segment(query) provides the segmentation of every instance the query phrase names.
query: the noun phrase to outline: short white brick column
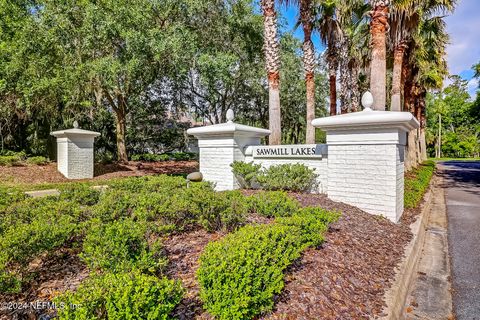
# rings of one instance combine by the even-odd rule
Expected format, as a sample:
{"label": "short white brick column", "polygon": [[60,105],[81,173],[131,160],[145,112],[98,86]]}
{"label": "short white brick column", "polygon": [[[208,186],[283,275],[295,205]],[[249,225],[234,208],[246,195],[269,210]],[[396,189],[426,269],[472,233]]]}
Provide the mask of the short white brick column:
{"label": "short white brick column", "polygon": [[77,124],[75,121],[73,129],[51,132],[51,135],[57,138],[57,168],[67,179],[84,179],[93,178],[94,174],[94,138],[101,135],[100,133],[86,130],[79,129]]}
{"label": "short white brick column", "polygon": [[200,166],[200,172],[203,174],[204,180],[215,183],[215,189],[219,191],[237,189],[239,186],[230,166],[234,161],[245,161],[245,150],[247,146],[260,144],[260,139],[270,134],[269,130],[238,124],[233,122],[233,110],[227,111],[227,123],[220,124],[188,129],[187,133],[194,136],[198,139],[198,144],[200,152],[199,158]]}
{"label": "short white brick column", "polygon": [[395,222],[399,220],[403,212],[404,190],[404,155],[407,132],[419,127],[419,123],[410,112],[372,111],[370,107],[373,101],[368,92],[362,100],[365,107],[365,111],[317,119],[313,120],[312,124],[316,127],[326,131],[327,135],[328,155],[328,197],[336,201],[340,201],[360,208],[369,213],[382,215]]}

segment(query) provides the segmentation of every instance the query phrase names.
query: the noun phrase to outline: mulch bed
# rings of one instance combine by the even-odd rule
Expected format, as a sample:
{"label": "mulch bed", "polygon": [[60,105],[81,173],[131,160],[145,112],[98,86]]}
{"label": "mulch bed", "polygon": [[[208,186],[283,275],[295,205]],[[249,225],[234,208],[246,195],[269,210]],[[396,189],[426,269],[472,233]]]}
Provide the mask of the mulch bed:
{"label": "mulch bed", "polygon": [[[155,162],[138,162],[132,161],[127,164],[95,164],[95,174],[93,179],[79,180],[74,181],[106,180],[114,178],[140,176],[158,174],[187,174],[198,170],[198,161],[177,161]],[[56,163],[48,163],[50,164],[38,166],[34,165],[22,166],[14,166],[10,167],[4,166],[0,166],[0,183],[6,183],[11,185],[20,184],[61,183],[71,181],[58,172]]]}
{"label": "mulch bed", "polygon": [[[320,206],[329,210],[336,210],[342,212],[342,217],[332,225],[321,248],[308,249],[298,261],[287,271],[285,288],[280,296],[276,298],[275,310],[260,319],[367,319],[382,315],[382,310],[385,305],[383,298],[395,275],[395,267],[402,259],[404,248],[411,238],[409,226],[405,223],[395,224],[383,218],[368,214],[355,207],[332,201],[323,195],[291,194],[304,205]],[[195,274],[198,267],[198,258],[208,242],[220,239],[224,233],[209,233],[200,229],[167,237],[163,242],[169,263],[166,273],[168,277],[181,280],[187,291],[184,299],[175,311],[175,316],[180,319],[213,319],[202,308],[198,295],[198,285]],[[58,270],[49,275],[47,279],[39,278],[29,290],[27,295],[28,301],[42,300],[42,293],[46,296],[55,292],[76,287],[79,281],[87,275],[85,267],[74,258],[66,263],[48,264],[49,271]],[[269,219],[253,216],[250,223],[270,223]],[[13,301],[9,299],[0,296],[0,301]]]}
{"label": "mulch bed", "polygon": [[[383,298],[395,275],[394,269],[403,257],[404,247],[412,237],[409,228],[406,224],[394,224],[383,218],[368,214],[355,207],[332,201],[323,195],[291,194],[306,206],[320,206],[329,210],[336,210],[344,213],[339,221],[332,225],[322,248],[307,250],[301,259],[295,263],[287,274],[285,290],[277,299],[275,310],[271,314],[265,315],[262,319],[368,319],[372,316],[381,315],[384,304]],[[187,296],[176,310],[175,315],[180,319],[213,319],[202,308],[198,296],[198,285],[195,279],[195,273],[198,267],[198,258],[208,242],[220,238],[222,234],[209,234],[204,231],[196,231],[192,233],[180,235],[169,239],[164,243],[171,265],[168,273],[170,277],[182,280],[187,290]]]}

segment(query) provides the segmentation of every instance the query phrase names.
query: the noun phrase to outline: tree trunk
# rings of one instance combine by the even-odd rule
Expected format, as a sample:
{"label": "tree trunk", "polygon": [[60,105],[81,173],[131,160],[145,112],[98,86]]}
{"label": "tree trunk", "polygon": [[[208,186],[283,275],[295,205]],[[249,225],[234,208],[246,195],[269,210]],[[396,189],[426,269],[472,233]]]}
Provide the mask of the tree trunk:
{"label": "tree trunk", "polygon": [[349,112],[350,108],[351,101],[350,101],[348,93],[350,89],[349,87],[351,74],[350,76],[349,71],[348,65],[349,59],[349,54],[348,50],[349,46],[349,41],[346,36],[341,43],[339,52],[340,54],[339,64],[340,74],[340,95],[341,113],[343,114]]}
{"label": "tree trunk", "polygon": [[330,116],[333,116],[337,114],[337,98],[336,83],[337,65],[338,65],[334,57],[333,59],[329,59],[328,65],[329,69],[329,78],[330,100]]}
{"label": "tree trunk", "polygon": [[116,134],[117,154],[117,158],[118,162],[123,163],[129,162],[128,161],[126,146],[126,113],[124,107],[121,106],[115,109],[114,108],[115,113],[116,123]]}
{"label": "tree trunk", "polygon": [[279,74],[280,62],[279,49],[279,45],[277,37],[277,19],[274,6],[276,1],[272,0],[262,0],[261,3],[264,20],[264,48],[269,87],[269,127],[271,134],[268,139],[270,145],[276,145],[281,144],[281,119],[280,102],[279,87],[280,83]]}
{"label": "tree trunk", "polygon": [[373,10],[371,14],[371,22],[370,26],[372,54],[371,67],[371,78],[370,80],[371,92],[374,98],[373,109],[376,110],[385,110],[386,104],[386,32],[388,25],[388,1],[371,1],[375,3],[372,4]]}
{"label": "tree trunk", "polygon": [[394,63],[392,81],[392,91],[391,106],[390,111],[402,111],[401,104],[401,87],[402,73],[403,59],[405,50],[405,46],[403,44],[396,47],[394,53]]}
{"label": "tree trunk", "polygon": [[304,37],[304,41],[302,46],[303,54],[303,63],[305,76],[306,90],[306,122],[307,120],[306,129],[306,144],[315,144],[315,129],[311,123],[315,117],[315,81],[314,77],[315,65],[315,53],[313,44],[311,40],[311,35],[313,28],[311,0],[300,0],[300,14]]}
{"label": "tree trunk", "polygon": [[315,82],[313,73],[306,73],[306,84],[307,106],[307,115],[306,138],[306,144],[315,144],[315,127],[313,127],[312,122],[315,118]]}

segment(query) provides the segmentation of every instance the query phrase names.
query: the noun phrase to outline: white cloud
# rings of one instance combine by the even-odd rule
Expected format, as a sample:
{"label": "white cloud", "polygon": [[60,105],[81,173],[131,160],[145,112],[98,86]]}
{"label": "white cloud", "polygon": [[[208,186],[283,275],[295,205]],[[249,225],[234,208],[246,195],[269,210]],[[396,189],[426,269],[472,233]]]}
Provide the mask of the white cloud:
{"label": "white cloud", "polygon": [[475,78],[472,78],[468,83],[468,91],[472,99],[474,99],[476,96],[477,91],[479,87],[479,80]]}
{"label": "white cloud", "polygon": [[480,1],[476,0],[460,0],[454,13],[450,16],[446,18],[447,25],[447,29],[450,35],[450,44],[447,48],[447,59],[449,66],[450,73],[455,74],[459,74],[467,70],[471,69],[472,65],[480,61],[480,19],[477,18],[480,11]]}

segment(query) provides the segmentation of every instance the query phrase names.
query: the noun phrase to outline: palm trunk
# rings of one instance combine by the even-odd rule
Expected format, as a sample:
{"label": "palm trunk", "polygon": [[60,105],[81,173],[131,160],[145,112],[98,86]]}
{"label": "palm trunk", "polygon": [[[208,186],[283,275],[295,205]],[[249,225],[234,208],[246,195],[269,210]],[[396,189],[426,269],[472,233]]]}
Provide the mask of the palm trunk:
{"label": "palm trunk", "polygon": [[311,38],[311,34],[313,26],[310,21],[310,7],[308,1],[301,1],[302,18],[302,22],[304,34],[304,42],[302,47],[303,53],[303,61],[305,74],[306,92],[306,117],[307,121],[306,128],[306,144],[315,144],[315,129],[312,124],[315,117],[315,81],[314,77],[315,63],[315,58],[314,47]]}
{"label": "palm trunk", "polygon": [[385,110],[386,102],[386,32],[388,24],[388,1],[371,1],[375,3],[372,4],[373,10],[371,14],[371,22],[370,26],[372,54],[371,67],[371,78],[370,80],[371,92],[374,98],[373,110]]}
{"label": "palm trunk", "polygon": [[269,129],[271,133],[269,137],[269,145],[277,145],[281,144],[281,119],[280,102],[279,79],[279,73],[278,72],[274,73],[268,73],[269,91]]}
{"label": "palm trunk", "polygon": [[335,59],[337,59],[334,57],[330,59],[329,59],[328,63],[329,71],[329,78],[330,100],[330,116],[333,116],[337,114],[337,97],[336,84],[336,80],[337,68],[338,64]]}
{"label": "palm trunk", "polygon": [[345,37],[340,46],[340,60],[339,64],[340,74],[340,94],[341,114],[348,113],[350,109],[350,104],[351,102],[348,95],[349,89],[350,76],[348,67],[349,57],[348,51],[349,43],[346,37]]}
{"label": "palm trunk", "polygon": [[269,87],[269,127],[271,134],[269,137],[269,145],[281,144],[281,119],[280,102],[279,87],[280,83],[279,74],[280,63],[279,46],[277,36],[277,19],[274,4],[275,6],[275,0],[262,0],[261,4],[263,12],[264,22],[264,48]]}
{"label": "palm trunk", "polygon": [[315,118],[315,86],[314,73],[306,73],[306,84],[307,106],[307,115],[306,138],[306,144],[315,144],[315,129],[312,124],[312,122]]}
{"label": "palm trunk", "polygon": [[400,45],[395,48],[394,55],[394,63],[392,81],[392,85],[391,111],[402,111],[401,104],[401,88],[402,72],[403,60],[405,49],[405,45]]}

